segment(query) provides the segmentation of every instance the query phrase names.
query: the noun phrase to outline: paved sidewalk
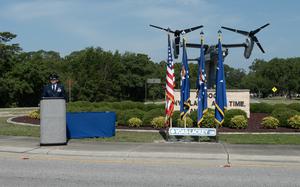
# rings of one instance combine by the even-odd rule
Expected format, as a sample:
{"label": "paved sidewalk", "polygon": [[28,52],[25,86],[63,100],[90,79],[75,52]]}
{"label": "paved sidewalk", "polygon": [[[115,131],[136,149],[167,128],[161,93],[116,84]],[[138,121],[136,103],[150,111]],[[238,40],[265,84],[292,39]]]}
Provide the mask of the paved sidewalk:
{"label": "paved sidewalk", "polygon": [[52,155],[71,156],[103,157],[108,158],[144,158],[167,159],[196,159],[216,162],[219,164],[229,164],[233,162],[249,162],[253,161],[258,162],[278,162],[295,164],[300,166],[300,145],[243,145],[233,144],[211,143],[170,143],[166,142],[154,143],[110,143],[94,141],[70,140],[66,146],[45,146],[41,147],[39,144],[39,138],[10,136],[0,136],[0,152],[5,152],[25,154],[29,155],[32,154]]}

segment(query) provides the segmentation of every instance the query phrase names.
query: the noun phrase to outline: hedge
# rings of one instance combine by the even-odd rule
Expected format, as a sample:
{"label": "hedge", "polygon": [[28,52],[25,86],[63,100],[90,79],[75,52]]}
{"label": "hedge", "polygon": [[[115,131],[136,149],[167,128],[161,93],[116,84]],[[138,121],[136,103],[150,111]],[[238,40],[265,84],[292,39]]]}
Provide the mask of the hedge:
{"label": "hedge", "polygon": [[293,104],[289,104],[288,107],[289,108],[297,111],[300,112],[300,103],[291,103]]}
{"label": "hedge", "polygon": [[229,127],[230,126],[230,122],[233,117],[239,115],[243,115],[247,120],[247,116],[246,112],[240,109],[233,109],[225,111],[224,122],[223,126],[225,127]]}
{"label": "hedge", "polygon": [[274,106],[266,103],[250,103],[250,112],[255,113],[268,113],[268,114],[272,113],[273,109],[274,111]]}
{"label": "hedge", "polygon": [[284,127],[289,127],[288,121],[287,120],[292,117],[299,114],[299,112],[295,110],[287,108],[279,108],[275,109],[272,113],[272,116],[278,119],[280,123],[279,126]]}

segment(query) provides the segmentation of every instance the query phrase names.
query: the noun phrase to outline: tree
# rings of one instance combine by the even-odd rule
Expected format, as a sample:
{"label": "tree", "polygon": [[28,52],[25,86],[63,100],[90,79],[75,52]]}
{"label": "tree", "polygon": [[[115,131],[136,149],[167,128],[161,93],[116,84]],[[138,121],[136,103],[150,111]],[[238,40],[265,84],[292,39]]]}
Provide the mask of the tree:
{"label": "tree", "polygon": [[246,75],[245,71],[242,69],[235,69],[225,64],[224,65],[224,70],[226,81],[226,88],[231,89],[238,89],[242,88],[241,81]]}
{"label": "tree", "polygon": [[10,93],[10,88],[7,84],[7,82],[4,77],[7,72],[9,72],[18,61],[18,55],[21,50],[21,49],[18,44],[9,44],[17,35],[14,34],[9,32],[0,32],[0,96],[1,94],[0,101],[0,105],[1,107],[5,106],[9,106],[8,101],[10,97],[9,95]]}
{"label": "tree", "polygon": [[10,72],[6,72],[5,79],[6,86],[10,88],[9,95],[9,104],[15,103],[15,105],[20,106],[37,106],[40,100],[42,90],[44,85],[48,82],[48,78],[50,74],[54,71],[59,72],[60,70],[61,59],[58,53],[51,51],[48,52],[40,50],[42,51],[23,53],[19,55],[20,62],[15,64],[14,68]]}

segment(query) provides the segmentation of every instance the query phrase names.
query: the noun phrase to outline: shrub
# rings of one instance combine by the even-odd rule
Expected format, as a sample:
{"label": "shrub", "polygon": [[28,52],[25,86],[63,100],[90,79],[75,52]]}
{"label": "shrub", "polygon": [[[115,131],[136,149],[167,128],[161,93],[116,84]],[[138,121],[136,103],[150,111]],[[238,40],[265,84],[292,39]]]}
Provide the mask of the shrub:
{"label": "shrub", "polygon": [[[212,116],[212,120],[213,122],[214,120],[214,110],[210,108],[208,108],[207,112],[204,114],[202,123],[201,127],[204,125],[202,124],[206,124],[203,126],[206,126],[208,128],[215,126],[214,123],[215,122],[211,123],[210,124],[211,120],[211,116]],[[198,118],[198,112],[199,111],[195,110],[190,113],[190,117],[193,121],[195,125],[196,126],[197,126]],[[206,114],[209,112],[210,113],[207,117]],[[209,120],[208,121],[208,122],[205,121]]]}
{"label": "shrub", "polygon": [[140,127],[142,124],[142,120],[138,118],[134,117],[132,119],[131,117],[128,121],[128,125],[131,127]]}
{"label": "shrub", "polygon": [[250,103],[250,112],[255,113],[270,113],[268,114],[272,113],[273,109],[274,111],[274,106],[266,103]]}
{"label": "shrub", "polygon": [[263,127],[264,128],[270,129],[274,129],[278,128],[279,124],[279,120],[271,116],[270,116],[263,118],[262,122],[261,123],[261,124]]}
{"label": "shrub", "polygon": [[283,103],[277,103],[279,104],[274,104],[273,106],[273,110],[277,108],[288,108],[288,105],[287,105]]}
{"label": "shrub", "polygon": [[300,112],[300,103],[292,103],[288,105],[288,108],[295,110],[299,112]]}
{"label": "shrub", "polygon": [[197,114],[197,109],[192,111],[191,111],[189,116],[193,121],[196,126],[197,123],[197,117],[198,119]]}
{"label": "shrub", "polygon": [[116,113],[117,123],[118,125],[121,124],[125,125],[126,123],[126,119],[124,113],[125,115],[125,111],[121,110],[117,110],[115,111]]}
{"label": "shrub", "polygon": [[78,101],[74,102],[68,103],[70,106],[79,107],[91,106],[93,104],[91,102],[85,101]]}
{"label": "shrub", "polygon": [[243,115],[237,115],[233,117],[230,122],[230,126],[228,127],[238,129],[243,129],[247,128],[248,124],[247,122],[247,118]]}
{"label": "shrub", "polygon": [[165,110],[162,108],[155,108],[157,109],[153,109],[147,112],[146,111],[144,117],[143,115],[143,120],[144,124],[148,125],[152,125],[151,124],[152,119],[156,117],[163,116],[165,115]]}
{"label": "shrub", "polygon": [[[190,117],[186,117],[186,127],[193,127],[193,121]],[[180,127],[184,127],[184,120],[181,120],[181,118],[178,118],[177,121],[177,126]]]}
{"label": "shrub", "polygon": [[127,101],[123,101],[122,103],[121,101],[121,108],[126,110],[129,109],[138,109],[143,110],[144,106],[144,103],[140,102]]}
{"label": "shrub", "polygon": [[[135,118],[135,117],[141,119],[143,119],[144,113],[145,115],[144,111],[143,111],[139,109],[127,109],[129,110],[125,110],[122,114],[124,115],[119,117],[122,118],[123,118],[125,122],[129,122],[128,121],[128,119]],[[129,123],[125,123],[127,124]]]}
{"label": "shrub", "polygon": [[298,129],[300,129],[300,115],[296,115],[288,119],[288,123],[290,127]]}
{"label": "shrub", "polygon": [[230,126],[231,119],[235,116],[239,115],[243,115],[247,120],[247,116],[246,112],[240,109],[233,109],[225,111],[224,121],[223,126],[228,127]]}
{"label": "shrub", "polygon": [[151,124],[154,128],[164,128],[165,126],[165,117],[161,116],[157,117],[156,117],[152,119]]}
{"label": "shrub", "polygon": [[200,126],[200,127],[207,128],[215,128],[216,126],[216,124],[214,116],[214,112],[211,110],[209,110],[204,114],[202,122]]}
{"label": "shrub", "polygon": [[297,115],[298,114],[300,113],[295,110],[287,108],[276,108],[278,109],[274,109],[273,113],[272,111],[272,116],[278,119],[280,123],[279,126],[286,127],[290,126],[289,125],[287,122],[287,120],[293,116]]}
{"label": "shrub", "polygon": [[92,103],[92,105],[95,109],[99,109],[103,108],[108,109],[108,111],[114,108],[112,102],[94,102],[96,103]]}
{"label": "shrub", "polygon": [[164,109],[165,105],[163,104],[144,104],[143,110],[145,111],[149,111],[155,109]]}
{"label": "shrub", "polygon": [[28,114],[28,117],[35,119],[40,119],[40,111],[39,110],[35,110],[31,112]]}

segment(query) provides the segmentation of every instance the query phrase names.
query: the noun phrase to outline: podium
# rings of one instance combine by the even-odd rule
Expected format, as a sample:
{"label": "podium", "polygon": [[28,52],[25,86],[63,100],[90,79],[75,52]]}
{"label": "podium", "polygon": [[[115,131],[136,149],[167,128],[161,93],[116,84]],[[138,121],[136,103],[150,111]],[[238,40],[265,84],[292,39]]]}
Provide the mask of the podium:
{"label": "podium", "polygon": [[41,146],[52,145],[65,145],[67,144],[66,131],[66,102],[64,98],[60,97],[43,97],[40,102],[40,144]]}

